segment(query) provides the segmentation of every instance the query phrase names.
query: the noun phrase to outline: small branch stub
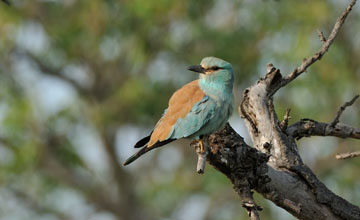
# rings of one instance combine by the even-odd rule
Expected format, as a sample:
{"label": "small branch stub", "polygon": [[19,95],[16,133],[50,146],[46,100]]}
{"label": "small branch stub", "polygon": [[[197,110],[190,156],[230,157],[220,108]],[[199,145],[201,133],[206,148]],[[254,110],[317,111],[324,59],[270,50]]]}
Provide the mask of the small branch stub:
{"label": "small branch stub", "polygon": [[205,169],[206,161],[208,153],[208,149],[209,149],[207,141],[207,139],[204,139],[203,144],[204,148],[203,150],[199,141],[194,141],[190,144],[195,148],[196,153],[198,157],[197,167],[196,169],[197,173],[202,174],[204,173]]}
{"label": "small branch stub", "polygon": [[200,152],[197,151],[198,158],[197,167],[197,173],[202,174],[203,174],[205,170],[206,160],[207,152],[205,151],[204,153]]}
{"label": "small branch stub", "polygon": [[272,63],[268,63],[266,67],[266,73],[268,74],[273,71],[275,67],[274,67]]}
{"label": "small branch stub", "polygon": [[291,118],[290,113],[291,109],[289,108],[287,108],[286,112],[283,119],[280,123],[280,128],[284,131],[287,129],[288,125],[289,118],[290,120]]}
{"label": "small branch stub", "polygon": [[322,43],[326,43],[326,39],[323,33],[323,31],[322,33],[319,29],[318,31],[317,29],[318,35]]}

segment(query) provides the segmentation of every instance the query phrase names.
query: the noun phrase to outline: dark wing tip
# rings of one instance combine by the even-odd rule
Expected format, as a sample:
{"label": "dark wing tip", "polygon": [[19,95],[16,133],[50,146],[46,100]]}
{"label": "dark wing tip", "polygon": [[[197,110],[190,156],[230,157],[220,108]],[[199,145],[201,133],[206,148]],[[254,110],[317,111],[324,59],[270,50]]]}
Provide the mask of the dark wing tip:
{"label": "dark wing tip", "polygon": [[151,135],[151,134],[148,136],[143,138],[137,142],[134,146],[134,148],[139,148],[144,146],[149,142]]}
{"label": "dark wing tip", "polygon": [[134,146],[134,148],[139,148],[145,146],[150,140],[151,136],[153,132],[153,131],[148,135],[150,136],[147,136],[138,141]]}
{"label": "dark wing tip", "polygon": [[[176,140],[177,139],[169,139],[161,142],[157,142],[153,145],[149,147],[145,145],[145,146],[136,153],[127,159],[123,164],[125,166],[131,163],[147,152],[154,149],[162,146],[166,144]],[[140,139],[139,143],[141,141]]]}

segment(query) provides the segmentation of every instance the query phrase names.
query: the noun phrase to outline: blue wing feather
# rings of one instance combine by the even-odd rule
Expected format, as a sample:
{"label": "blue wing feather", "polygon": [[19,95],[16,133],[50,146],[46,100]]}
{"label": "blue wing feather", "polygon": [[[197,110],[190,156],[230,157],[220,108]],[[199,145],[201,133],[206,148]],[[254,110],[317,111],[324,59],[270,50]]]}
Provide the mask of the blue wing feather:
{"label": "blue wing feather", "polygon": [[178,119],[172,128],[168,138],[177,139],[185,137],[189,137],[201,129],[207,122],[213,118],[216,106],[216,102],[209,97],[209,96],[205,96],[201,101],[196,103],[188,114],[183,118]]}

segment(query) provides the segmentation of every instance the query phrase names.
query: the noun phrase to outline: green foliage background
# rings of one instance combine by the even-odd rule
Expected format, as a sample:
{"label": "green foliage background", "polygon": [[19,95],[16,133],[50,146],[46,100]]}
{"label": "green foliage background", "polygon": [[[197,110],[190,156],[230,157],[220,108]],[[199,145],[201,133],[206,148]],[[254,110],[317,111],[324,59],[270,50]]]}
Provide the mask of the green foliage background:
{"label": "green foliage background", "polygon": [[[198,63],[206,56],[217,56],[232,63],[236,73],[235,100],[240,101],[243,89],[249,86],[265,73],[265,65],[271,62],[286,75],[301,63],[302,59],[315,53],[321,45],[315,29],[321,29],[327,36],[337,18],[350,1],[324,1],[226,0],[218,1],[128,0],[118,1],[54,0],[30,1],[13,0],[11,7],[0,3],[0,219],[7,219],[189,219],[210,219],[217,220],[248,219],[229,181],[209,165],[204,176],[195,174],[196,157],[188,141],[180,141],[153,152],[125,169],[121,164],[133,151],[132,145],[140,138],[148,133],[161,115],[171,94],[182,85],[196,78],[186,67]],[[292,123],[304,117],[330,122],[340,105],[360,92],[360,6],[356,5],[332,47],[323,59],[275,96],[277,114],[282,117],[287,107],[292,107]],[[337,161],[334,157],[335,153],[359,150],[358,141],[325,137],[299,140],[299,147],[304,160],[330,189],[353,203],[360,205],[360,180],[358,174],[360,160]],[[292,219],[292,217],[255,193],[256,200],[265,208],[260,215],[265,219]],[[360,128],[360,107],[359,102],[345,112],[340,121]],[[230,122],[244,137],[248,135],[236,112]]]}

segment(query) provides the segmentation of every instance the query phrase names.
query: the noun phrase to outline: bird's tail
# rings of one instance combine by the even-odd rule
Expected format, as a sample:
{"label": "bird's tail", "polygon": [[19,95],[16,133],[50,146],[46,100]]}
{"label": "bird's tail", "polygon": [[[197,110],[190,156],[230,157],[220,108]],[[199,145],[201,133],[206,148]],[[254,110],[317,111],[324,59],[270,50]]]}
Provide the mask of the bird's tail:
{"label": "bird's tail", "polygon": [[[141,156],[149,151],[162,146],[166,144],[176,140],[177,139],[167,139],[169,140],[159,141],[149,147],[150,146],[146,145],[142,148],[136,153],[130,157],[125,161],[123,165],[125,166],[131,163],[137,159]],[[137,143],[136,143],[134,147],[137,148],[141,147],[141,145],[145,145],[149,138],[150,137],[145,137]]]}
{"label": "bird's tail", "polygon": [[137,159],[144,154],[154,148],[149,148],[146,146],[145,146],[136,153],[130,157],[125,161],[123,165],[125,166],[131,163]]}

